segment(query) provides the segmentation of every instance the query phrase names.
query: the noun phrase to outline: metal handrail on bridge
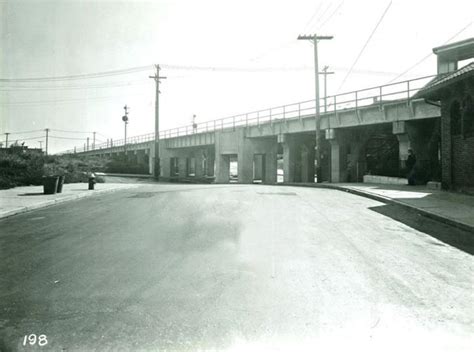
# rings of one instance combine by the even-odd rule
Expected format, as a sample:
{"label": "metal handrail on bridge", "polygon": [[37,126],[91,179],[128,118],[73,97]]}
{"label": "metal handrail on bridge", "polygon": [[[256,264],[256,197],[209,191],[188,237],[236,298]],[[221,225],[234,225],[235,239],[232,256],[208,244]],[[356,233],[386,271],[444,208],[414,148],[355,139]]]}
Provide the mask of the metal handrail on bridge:
{"label": "metal handrail on bridge", "polygon": [[[300,119],[308,116],[315,115],[316,109],[315,99],[270,108],[203,122],[192,125],[187,125],[162,131],[160,131],[160,139],[166,139],[202,133],[231,129],[238,127],[257,125],[268,123],[278,120]],[[321,114],[335,113],[350,109],[358,109],[365,106],[376,105],[381,106],[386,103],[405,100],[409,101],[411,97],[437,75],[431,75],[413,79],[339,94],[320,98]],[[156,138],[154,132],[143,135],[127,138],[127,145],[152,141]],[[100,149],[123,146],[124,138],[99,145],[89,151]],[[63,154],[75,152],[73,150],[67,150]]]}

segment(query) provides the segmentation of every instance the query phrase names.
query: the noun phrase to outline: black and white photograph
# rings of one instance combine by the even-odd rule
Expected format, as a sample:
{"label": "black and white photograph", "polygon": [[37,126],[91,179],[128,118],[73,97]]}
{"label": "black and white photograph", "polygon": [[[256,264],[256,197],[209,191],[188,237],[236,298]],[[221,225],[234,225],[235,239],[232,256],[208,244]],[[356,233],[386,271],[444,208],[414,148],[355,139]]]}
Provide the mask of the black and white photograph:
{"label": "black and white photograph", "polygon": [[474,351],[474,1],[467,0],[0,0],[0,351],[312,351],[415,352]]}

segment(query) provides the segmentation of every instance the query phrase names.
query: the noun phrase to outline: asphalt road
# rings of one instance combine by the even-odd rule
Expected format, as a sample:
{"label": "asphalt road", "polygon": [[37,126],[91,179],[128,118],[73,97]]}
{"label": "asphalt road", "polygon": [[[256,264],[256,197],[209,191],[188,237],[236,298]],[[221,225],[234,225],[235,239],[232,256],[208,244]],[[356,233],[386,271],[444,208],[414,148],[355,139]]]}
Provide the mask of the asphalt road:
{"label": "asphalt road", "polygon": [[[434,238],[429,233],[458,231],[399,208],[335,190],[255,185],[179,185],[143,184],[138,188],[75,201],[0,220],[0,350],[104,351],[111,350],[276,350],[453,351],[468,350],[473,344],[473,256]],[[27,334],[46,335],[46,346],[22,346]]]}

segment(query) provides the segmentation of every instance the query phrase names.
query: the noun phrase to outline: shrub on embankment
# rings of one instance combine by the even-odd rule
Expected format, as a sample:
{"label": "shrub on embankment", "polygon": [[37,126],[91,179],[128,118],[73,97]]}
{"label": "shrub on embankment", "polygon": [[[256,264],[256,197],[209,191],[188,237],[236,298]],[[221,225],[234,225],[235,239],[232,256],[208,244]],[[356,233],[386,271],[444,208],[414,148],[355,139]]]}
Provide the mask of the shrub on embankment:
{"label": "shrub on embankment", "polygon": [[[0,189],[6,189],[19,186],[36,185],[42,185],[42,177],[48,175],[65,175],[65,183],[87,182],[87,172],[101,172],[105,171],[108,159],[102,159],[98,157],[86,157],[74,155],[56,155],[46,156],[40,153],[33,153],[26,150],[8,150],[0,152]],[[100,183],[100,178],[96,180]]]}
{"label": "shrub on embankment", "polygon": [[44,158],[39,154],[28,153],[24,154],[14,153],[0,153],[0,189],[6,189],[18,186],[27,185],[38,185],[42,184],[42,180],[44,163]]}

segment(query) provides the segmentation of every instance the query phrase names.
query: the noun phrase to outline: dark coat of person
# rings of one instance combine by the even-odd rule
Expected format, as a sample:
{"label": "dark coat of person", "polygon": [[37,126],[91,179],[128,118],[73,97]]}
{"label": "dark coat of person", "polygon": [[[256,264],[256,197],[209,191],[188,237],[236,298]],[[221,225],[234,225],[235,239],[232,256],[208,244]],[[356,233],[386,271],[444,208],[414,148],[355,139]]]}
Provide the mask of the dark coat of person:
{"label": "dark coat of person", "polygon": [[408,173],[407,177],[409,186],[410,185],[414,185],[416,184],[415,179],[415,172],[416,156],[411,152],[410,152],[406,161],[406,164]]}

